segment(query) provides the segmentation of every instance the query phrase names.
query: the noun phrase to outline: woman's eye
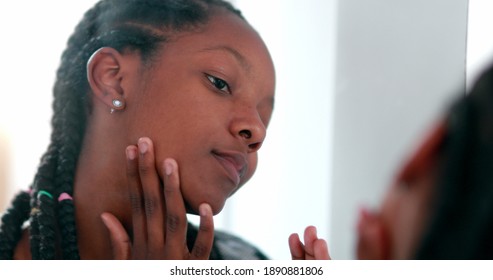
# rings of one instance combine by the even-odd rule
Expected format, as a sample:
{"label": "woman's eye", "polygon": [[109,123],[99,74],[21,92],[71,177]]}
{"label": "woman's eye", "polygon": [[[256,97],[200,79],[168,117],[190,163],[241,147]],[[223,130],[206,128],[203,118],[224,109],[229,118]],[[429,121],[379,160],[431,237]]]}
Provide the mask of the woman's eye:
{"label": "woman's eye", "polygon": [[222,91],[224,91],[228,93],[230,93],[230,89],[228,83],[223,80],[210,75],[206,75],[208,79],[213,85],[216,88]]}

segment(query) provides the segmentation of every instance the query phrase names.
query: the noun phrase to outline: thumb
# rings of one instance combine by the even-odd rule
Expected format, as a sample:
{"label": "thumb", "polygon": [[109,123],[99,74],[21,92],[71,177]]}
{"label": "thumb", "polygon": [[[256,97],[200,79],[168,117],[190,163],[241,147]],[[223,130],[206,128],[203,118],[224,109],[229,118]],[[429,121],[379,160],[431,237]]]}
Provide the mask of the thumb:
{"label": "thumb", "polygon": [[375,214],[364,211],[360,220],[358,227],[358,234],[359,236],[357,244],[357,255],[358,259],[366,259],[379,260],[388,259],[389,255],[389,239],[387,233],[383,224],[379,217]]}
{"label": "thumb", "polygon": [[128,235],[126,231],[118,219],[113,215],[106,212],[101,214],[101,218],[109,233],[112,247],[113,255],[114,259],[119,260],[123,260],[130,259],[131,251],[131,242]]}

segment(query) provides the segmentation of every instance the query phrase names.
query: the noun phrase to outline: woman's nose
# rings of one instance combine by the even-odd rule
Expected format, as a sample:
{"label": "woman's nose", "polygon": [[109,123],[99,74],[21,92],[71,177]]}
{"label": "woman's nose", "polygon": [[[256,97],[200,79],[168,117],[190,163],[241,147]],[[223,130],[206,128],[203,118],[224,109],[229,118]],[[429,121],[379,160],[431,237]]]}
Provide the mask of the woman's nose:
{"label": "woman's nose", "polygon": [[255,109],[250,112],[246,112],[240,115],[232,120],[231,128],[231,132],[233,136],[241,139],[248,147],[248,152],[250,153],[255,152],[259,150],[266,136],[266,128],[258,113]]}

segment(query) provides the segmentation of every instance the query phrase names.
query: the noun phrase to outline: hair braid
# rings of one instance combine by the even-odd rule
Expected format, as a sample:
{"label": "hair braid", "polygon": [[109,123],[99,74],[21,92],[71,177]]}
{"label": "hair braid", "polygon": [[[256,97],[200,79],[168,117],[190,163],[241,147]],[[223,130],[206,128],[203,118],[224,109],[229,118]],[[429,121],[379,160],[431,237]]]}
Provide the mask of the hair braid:
{"label": "hair braid", "polygon": [[23,191],[18,194],[14,199],[11,206],[1,220],[2,222],[0,228],[0,259],[4,260],[7,259],[12,259],[14,249],[21,236],[22,232],[22,225],[27,219],[29,215],[30,207],[29,203],[30,197],[28,193]]}
{"label": "hair braid", "polygon": [[[75,100],[67,100],[67,105],[63,110],[61,116],[61,122],[62,130],[60,134],[60,141],[62,144],[60,148],[55,182],[58,192],[57,197],[62,193],[66,193],[71,196],[73,195],[73,185],[77,161],[83,136],[84,110],[84,104],[76,98],[72,98]],[[76,239],[76,228],[74,216],[74,206],[72,200],[65,200],[59,204],[58,213],[58,223],[60,228],[62,252],[65,259],[78,259],[79,257]]]}
{"label": "hair braid", "polygon": [[56,216],[55,211],[55,203],[52,198],[45,195],[40,195],[38,192],[39,212],[36,214],[38,219],[39,225],[40,242],[39,251],[39,255],[40,259],[47,260],[51,260],[55,259],[56,241],[56,222],[54,218]]}
{"label": "hair braid", "polygon": [[39,253],[40,243],[41,243],[40,238],[39,224],[38,215],[39,209],[38,204],[36,199],[31,199],[31,207],[30,216],[29,237],[30,248],[33,261],[34,260],[40,259]]}
{"label": "hair braid", "polygon": [[66,259],[73,260],[80,259],[79,253],[77,245],[77,239],[75,221],[74,222],[75,208],[73,203],[71,199],[67,199],[60,202],[59,205],[58,216],[61,234],[61,242],[63,258]]}
{"label": "hair braid", "polygon": [[46,215],[51,215],[55,212],[53,199],[51,199],[42,194],[42,192],[46,192],[52,195],[54,188],[54,178],[57,161],[58,153],[56,142],[52,142],[42,159],[36,175],[34,181],[31,192],[32,196],[31,200],[30,239],[31,251],[33,259],[48,259],[51,254],[46,252],[50,248],[55,246],[54,240],[56,225],[52,218]]}

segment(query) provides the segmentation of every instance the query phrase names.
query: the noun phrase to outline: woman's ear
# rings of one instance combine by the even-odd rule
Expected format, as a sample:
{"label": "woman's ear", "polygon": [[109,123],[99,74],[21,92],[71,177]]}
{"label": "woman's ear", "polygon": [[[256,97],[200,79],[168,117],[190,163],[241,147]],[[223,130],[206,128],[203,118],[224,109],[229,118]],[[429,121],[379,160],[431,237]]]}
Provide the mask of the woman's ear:
{"label": "woman's ear", "polygon": [[90,58],[87,65],[87,76],[90,87],[96,99],[101,101],[111,109],[111,112],[124,109],[125,107],[124,91],[121,85],[122,75],[122,71],[121,67],[123,60],[123,56],[115,49],[108,47],[104,47],[97,50]]}

